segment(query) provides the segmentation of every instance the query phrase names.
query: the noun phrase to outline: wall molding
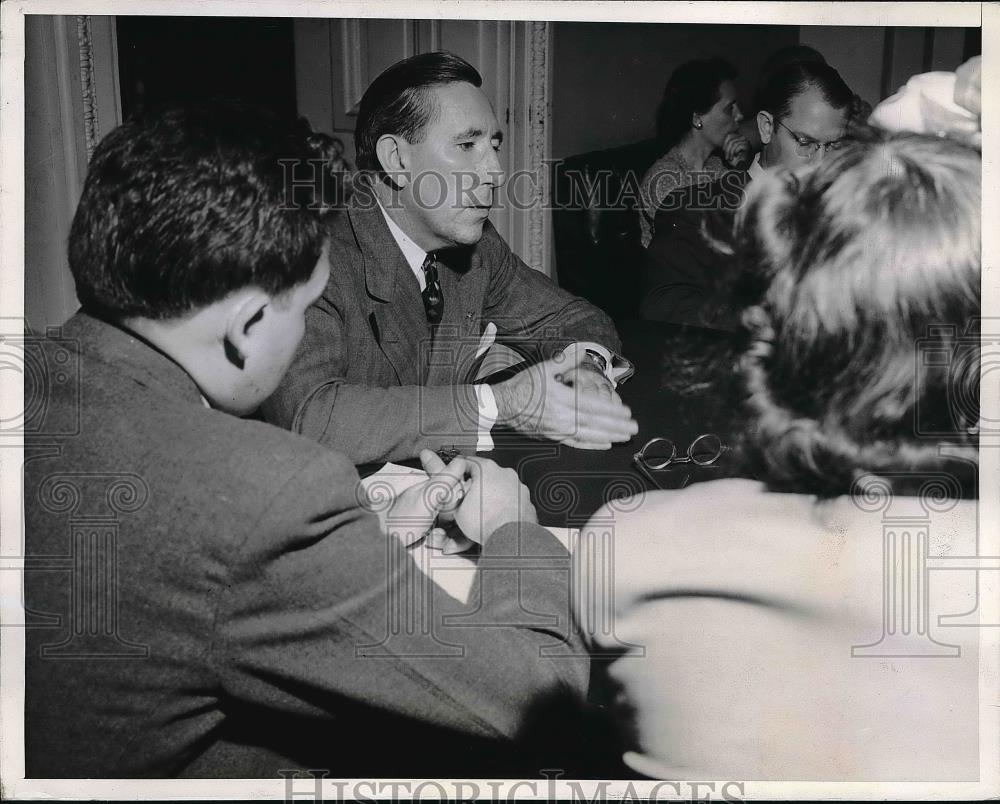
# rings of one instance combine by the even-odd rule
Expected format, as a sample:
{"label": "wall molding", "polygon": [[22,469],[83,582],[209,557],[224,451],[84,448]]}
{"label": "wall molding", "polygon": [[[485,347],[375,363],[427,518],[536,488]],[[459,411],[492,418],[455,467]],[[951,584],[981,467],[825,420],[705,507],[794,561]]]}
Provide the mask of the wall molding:
{"label": "wall molding", "polygon": [[94,49],[90,15],[77,15],[76,20],[80,75],[83,105],[83,116],[86,150],[88,163],[101,137],[97,90],[94,68]]}
{"label": "wall molding", "polygon": [[527,104],[528,108],[528,169],[537,179],[535,196],[528,212],[528,252],[525,259],[528,264],[550,275],[547,243],[548,225],[549,176],[547,160],[549,154],[550,112],[549,88],[550,84],[550,65],[549,61],[550,27],[548,22],[529,22],[529,67]]}

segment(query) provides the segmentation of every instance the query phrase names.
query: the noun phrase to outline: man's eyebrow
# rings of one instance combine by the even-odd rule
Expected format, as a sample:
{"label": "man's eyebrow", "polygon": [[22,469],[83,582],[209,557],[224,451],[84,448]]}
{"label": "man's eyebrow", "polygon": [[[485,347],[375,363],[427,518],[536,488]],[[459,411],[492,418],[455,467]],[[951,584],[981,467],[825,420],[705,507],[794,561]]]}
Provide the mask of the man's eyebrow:
{"label": "man's eyebrow", "polygon": [[[476,139],[484,135],[484,130],[477,127],[471,127],[457,134],[453,137],[454,141],[459,141],[463,140]],[[493,133],[490,137],[491,142],[493,140],[503,141],[503,133],[498,131]]]}

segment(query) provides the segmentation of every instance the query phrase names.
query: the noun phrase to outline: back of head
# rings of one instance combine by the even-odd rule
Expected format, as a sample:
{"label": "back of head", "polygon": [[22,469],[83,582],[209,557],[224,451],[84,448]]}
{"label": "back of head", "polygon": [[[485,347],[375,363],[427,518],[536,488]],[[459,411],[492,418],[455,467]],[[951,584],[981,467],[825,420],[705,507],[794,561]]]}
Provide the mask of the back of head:
{"label": "back of head", "polygon": [[671,148],[682,140],[691,129],[693,114],[707,112],[719,99],[721,86],[724,81],[736,79],[737,71],[730,63],[720,58],[703,60],[692,60],[681,65],[674,70],[665,88],[657,114],[657,131],[665,149]]}
{"label": "back of head", "polygon": [[[764,176],[753,183],[740,222],[740,253],[755,287],[743,318],[751,340],[742,362],[749,398],[748,455],[757,475],[776,488],[828,496],[848,493],[854,479],[865,473],[919,472],[953,465],[941,456],[942,444],[967,465],[977,454],[979,359],[978,337],[973,331],[980,313],[980,155],[947,139],[901,134],[884,140],[854,143],[808,170]],[[936,363],[921,356],[929,349],[942,356]]]}
{"label": "back of head", "polygon": [[788,116],[792,99],[813,87],[818,89],[828,104],[835,109],[849,108],[853,99],[853,93],[834,68],[821,61],[795,60],[778,67],[763,78],[755,99],[757,110],[770,112],[774,117],[780,120]]}
{"label": "back of head", "polygon": [[770,53],[761,68],[761,74],[763,78],[776,70],[795,62],[807,62],[826,63],[826,58],[817,50],[808,45],[796,44],[780,48]]}
{"label": "back of head", "polygon": [[375,79],[365,92],[360,103],[355,131],[355,142],[358,168],[383,174],[375,149],[379,138],[386,134],[398,135],[411,142],[420,142],[425,128],[437,113],[433,96],[427,89],[444,84],[462,82],[480,87],[483,79],[473,66],[457,55],[442,50],[415,55],[390,66]]}
{"label": "back of head", "polygon": [[[148,111],[129,120],[109,134],[95,150],[69,236],[69,259],[78,297],[85,309],[108,318],[166,319],[185,315],[252,284],[274,296],[310,279],[325,241],[322,168],[329,155],[329,139],[312,132],[303,120],[281,120],[265,112],[236,104],[215,103],[191,107]],[[317,183],[302,182],[302,173],[319,178]]]}

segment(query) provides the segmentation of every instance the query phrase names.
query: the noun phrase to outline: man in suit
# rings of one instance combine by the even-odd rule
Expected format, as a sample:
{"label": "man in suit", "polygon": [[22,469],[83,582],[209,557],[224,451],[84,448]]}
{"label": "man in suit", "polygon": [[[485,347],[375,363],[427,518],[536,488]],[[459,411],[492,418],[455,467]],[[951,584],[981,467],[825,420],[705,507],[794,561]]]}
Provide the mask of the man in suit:
{"label": "man in suit", "polygon": [[[492,448],[491,429],[496,425],[581,448],[602,449],[630,438],[638,429],[613,387],[631,366],[617,354],[619,339],[609,318],[587,302],[566,293],[514,255],[487,219],[504,176],[498,156],[503,136],[475,68],[455,55],[440,52],[421,54],[391,66],[371,84],[360,103],[355,138],[359,168],[367,172],[368,182],[359,181],[346,213],[334,222],[329,254],[336,267],[323,294],[307,313],[306,336],[284,381],[262,410],[268,420],[342,451],[357,463],[411,457],[425,447]],[[536,362],[495,385],[473,384],[485,349],[495,336]]]}
{"label": "man in suit", "polygon": [[[485,460],[457,458],[447,467],[428,452],[421,456],[432,480],[419,484],[377,516],[349,459],[298,435],[242,418],[272,392],[298,347],[306,310],[323,292],[331,270],[324,222],[308,187],[287,194],[281,163],[313,160],[315,135],[250,110],[215,106],[134,119],[112,132],[95,151],[71,233],[68,254],[82,308],[65,326],[60,341],[40,345],[57,368],[81,382],[55,381],[44,399],[46,421],[74,423],[30,450],[25,470],[27,569],[25,582],[26,636],[25,760],[30,777],[275,776],[282,769],[327,768],[333,776],[481,774],[492,755],[506,756],[530,712],[551,694],[577,696],[586,688],[588,667],[579,637],[569,621],[567,556],[557,539],[536,524],[526,491],[513,473]],[[414,563],[411,542],[427,535],[444,505],[463,532],[483,547],[467,594],[447,593]]]}

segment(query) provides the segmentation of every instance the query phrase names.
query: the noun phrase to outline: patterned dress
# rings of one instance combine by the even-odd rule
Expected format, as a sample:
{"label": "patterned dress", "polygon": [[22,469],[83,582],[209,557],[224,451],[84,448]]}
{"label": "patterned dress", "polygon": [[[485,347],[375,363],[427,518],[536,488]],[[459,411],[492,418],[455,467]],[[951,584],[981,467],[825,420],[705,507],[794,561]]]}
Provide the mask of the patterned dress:
{"label": "patterned dress", "polygon": [[653,235],[653,221],[658,206],[667,195],[677,188],[701,182],[711,182],[725,170],[725,166],[721,158],[714,154],[709,157],[701,170],[696,170],[685,161],[676,145],[653,164],[645,174],[640,185],[640,195],[642,203],[641,226],[641,239],[643,247],[648,247]]}

